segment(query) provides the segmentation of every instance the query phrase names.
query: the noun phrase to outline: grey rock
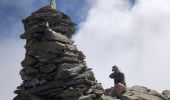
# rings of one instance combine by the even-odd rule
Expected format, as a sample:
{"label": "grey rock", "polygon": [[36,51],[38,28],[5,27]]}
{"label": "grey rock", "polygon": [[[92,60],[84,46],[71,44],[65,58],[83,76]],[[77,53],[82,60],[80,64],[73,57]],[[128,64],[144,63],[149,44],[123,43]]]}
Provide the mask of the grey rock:
{"label": "grey rock", "polygon": [[[142,86],[134,86],[130,88],[127,88],[127,89],[126,93],[122,95],[121,100],[169,100],[165,94],[166,94],[165,92],[163,96],[162,94],[158,92],[147,88]],[[117,99],[114,97],[109,96],[109,92],[111,91],[110,89],[106,89],[104,94],[106,95],[103,95],[103,100],[120,100],[118,99]]]}
{"label": "grey rock", "polygon": [[41,56],[41,54],[46,53],[56,53],[57,54],[64,53],[66,49],[66,46],[64,44],[57,42],[51,41],[47,42],[43,41],[45,42],[40,42],[32,43],[30,47],[31,53],[36,56]]}
{"label": "grey rock", "polygon": [[74,45],[66,44],[66,47],[68,51],[73,52],[77,52],[78,51],[76,46]]}
{"label": "grey rock", "polygon": [[139,86],[134,86],[129,89],[127,91],[123,97],[127,97],[132,99],[129,100],[133,99],[132,100],[135,98],[136,100],[136,98],[140,99],[151,100],[167,100],[164,96],[157,92],[153,90],[149,89],[145,87]]}
{"label": "grey rock", "polygon": [[28,100],[28,96],[23,95],[19,95],[17,96],[12,100]]}
{"label": "grey rock", "polygon": [[97,95],[102,95],[104,92],[104,90],[101,84],[102,83],[97,83],[93,86],[92,86],[94,89],[93,93]]}
{"label": "grey rock", "polygon": [[68,51],[64,53],[63,56],[71,57],[75,57],[78,58],[78,55],[77,54],[73,52],[68,52]]}
{"label": "grey rock", "polygon": [[57,93],[65,89],[62,87],[59,88],[56,88],[44,91],[43,91],[38,94],[42,96],[49,95],[51,93]]}
{"label": "grey rock", "polygon": [[63,69],[68,69],[78,67],[82,68],[86,67],[81,64],[75,63],[64,63],[60,65],[60,68]]}
{"label": "grey rock", "polygon": [[93,100],[90,96],[90,95],[86,96],[82,96],[78,99],[81,100]]}
{"label": "grey rock", "polygon": [[74,57],[67,56],[65,56],[60,59],[61,61],[61,63],[78,63],[79,62],[78,58],[73,56]]}
{"label": "grey rock", "polygon": [[168,100],[170,100],[170,91],[168,90],[164,90],[162,93],[164,96],[168,98]]}
{"label": "grey rock", "polygon": [[23,69],[25,74],[30,75],[38,73],[38,70],[29,66],[28,66]]}
{"label": "grey rock", "polygon": [[51,0],[50,5],[50,6],[52,9],[56,9],[56,1],[55,0]]}
{"label": "grey rock", "polygon": [[[130,88],[127,88],[127,89],[126,93],[122,95],[121,100],[168,100],[166,97],[159,93],[155,91],[142,86],[134,86]],[[104,93],[107,94],[109,93]]]}
{"label": "grey rock", "polygon": [[83,61],[86,57],[83,53],[82,51],[78,51],[77,54],[79,59]]}
{"label": "grey rock", "polygon": [[47,83],[47,80],[43,79],[40,81],[40,85]]}
{"label": "grey rock", "polygon": [[39,62],[45,63],[56,58],[58,56],[53,54],[49,54],[43,53],[45,54],[37,55],[35,56]]}
{"label": "grey rock", "polygon": [[43,40],[55,41],[53,40],[55,40],[59,42],[69,44],[73,44],[74,42],[70,39],[65,36],[50,29],[47,29],[45,32],[45,37],[44,35]]}
{"label": "grey rock", "polygon": [[[31,40],[33,38],[33,34],[36,34],[38,32],[42,32],[46,30],[46,28],[49,28],[49,23],[47,22],[41,22],[43,23],[38,23],[35,25],[31,25],[31,27],[29,27],[29,29],[24,33],[20,35],[21,40],[22,39],[26,39]],[[42,33],[42,35],[43,35],[43,34]]]}
{"label": "grey rock", "polygon": [[29,81],[27,80],[32,80],[34,77],[31,75],[26,75],[23,69],[22,71],[21,69],[20,73],[22,80]]}
{"label": "grey rock", "polygon": [[45,63],[39,62],[35,65],[35,69],[36,67],[37,69],[41,66],[45,65]]}
{"label": "grey rock", "polygon": [[94,100],[94,99],[97,100],[97,99],[94,98],[96,98],[96,95],[94,94],[90,94],[88,95],[82,96],[78,99],[81,100]]}
{"label": "grey rock", "polygon": [[23,67],[28,66],[32,66],[36,64],[37,62],[37,61],[34,57],[28,56],[24,57],[26,58],[21,62],[21,64]]}
{"label": "grey rock", "polygon": [[100,83],[97,83],[95,84],[89,88],[86,92],[86,94],[91,94],[89,93],[96,94],[98,96],[103,95],[104,91],[104,90],[101,85]]}
{"label": "grey rock", "polygon": [[93,81],[95,81],[94,73],[91,71],[87,71],[85,72],[81,74],[80,74],[73,79],[85,79]]}
{"label": "grey rock", "polygon": [[34,80],[26,81],[24,82],[23,86],[27,88],[34,87],[35,87],[41,82],[37,79],[32,79]]}
{"label": "grey rock", "polygon": [[52,72],[56,69],[56,65],[54,64],[50,64],[46,65],[40,66],[39,70],[40,68],[40,72],[44,73],[48,73]]}
{"label": "grey rock", "polygon": [[54,59],[49,61],[49,63],[59,64],[66,63],[79,63],[80,62],[77,57],[73,56],[65,56],[67,55],[63,56],[57,57]]}
{"label": "grey rock", "polygon": [[77,80],[66,80],[68,81],[64,80],[58,80],[49,82],[46,84],[38,86],[37,87],[28,89],[23,92],[23,94],[27,94],[25,95],[29,94],[33,94],[40,93],[40,92],[52,89],[64,87],[75,86],[80,84],[84,84],[89,85],[88,81],[86,80],[81,79]]}
{"label": "grey rock", "polygon": [[85,68],[86,67],[80,64],[76,65],[77,64],[71,64],[67,65],[69,64],[63,64],[65,65],[61,65],[58,69],[56,78],[59,79],[63,79],[78,76],[76,75],[81,74],[79,73],[85,69]]}
{"label": "grey rock", "polygon": [[30,95],[28,98],[28,100],[47,100],[42,97],[37,95]]}
{"label": "grey rock", "polygon": [[[102,95],[102,100],[119,100],[121,99],[117,99],[117,98],[104,95]],[[135,99],[138,100],[140,99]],[[124,100],[126,100],[125,98]],[[127,100],[128,100],[128,99],[127,98]]]}
{"label": "grey rock", "polygon": [[61,98],[68,97],[80,97],[83,93],[84,92],[80,89],[76,89],[72,88],[74,89],[66,89],[59,92],[56,92],[55,94],[55,92],[49,95],[53,97],[54,96],[57,94],[57,97],[63,97]]}

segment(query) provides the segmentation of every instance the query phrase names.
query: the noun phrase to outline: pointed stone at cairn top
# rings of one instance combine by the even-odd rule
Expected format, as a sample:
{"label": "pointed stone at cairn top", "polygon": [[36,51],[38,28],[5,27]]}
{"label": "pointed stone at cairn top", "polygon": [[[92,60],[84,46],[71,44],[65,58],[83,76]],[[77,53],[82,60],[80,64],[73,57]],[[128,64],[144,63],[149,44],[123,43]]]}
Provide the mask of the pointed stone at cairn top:
{"label": "pointed stone at cairn top", "polygon": [[52,9],[56,9],[56,0],[51,0],[50,2],[50,6]]}

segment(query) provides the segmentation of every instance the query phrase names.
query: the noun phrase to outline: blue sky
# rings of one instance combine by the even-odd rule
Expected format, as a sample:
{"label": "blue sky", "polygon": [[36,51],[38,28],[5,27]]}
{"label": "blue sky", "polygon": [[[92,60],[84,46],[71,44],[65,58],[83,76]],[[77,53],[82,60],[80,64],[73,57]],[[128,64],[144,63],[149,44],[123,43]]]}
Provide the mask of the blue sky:
{"label": "blue sky", "polygon": [[[4,0],[0,0],[0,17],[1,15],[0,22],[0,31],[1,29],[0,36],[0,40],[7,38],[11,38],[10,37],[14,38],[18,38],[18,37],[24,30],[23,31],[23,26],[21,22],[21,20],[25,18],[31,14],[31,12],[35,11],[41,7],[45,6],[49,4],[49,0],[10,0],[12,1]],[[58,0],[57,3],[57,9],[58,9],[63,12],[67,14],[71,17],[74,22],[78,24],[84,20],[85,20],[88,10],[90,7],[90,6],[87,2],[87,0]]]}
{"label": "blue sky", "polygon": [[[9,38],[18,38],[18,37],[24,30],[23,31],[23,26],[21,22],[21,19],[23,19],[30,15],[31,13],[31,12],[35,11],[41,7],[45,6],[49,4],[49,0],[9,0],[0,0],[0,17],[1,15],[0,22],[0,28],[1,32],[0,33],[0,42],[2,39]],[[75,23],[79,25],[80,23],[86,19],[87,15],[92,3],[87,3],[90,1],[88,0],[57,0],[57,9],[69,15]],[[134,3],[134,1],[136,0],[129,0],[133,5]],[[90,2],[92,2],[91,0]]]}

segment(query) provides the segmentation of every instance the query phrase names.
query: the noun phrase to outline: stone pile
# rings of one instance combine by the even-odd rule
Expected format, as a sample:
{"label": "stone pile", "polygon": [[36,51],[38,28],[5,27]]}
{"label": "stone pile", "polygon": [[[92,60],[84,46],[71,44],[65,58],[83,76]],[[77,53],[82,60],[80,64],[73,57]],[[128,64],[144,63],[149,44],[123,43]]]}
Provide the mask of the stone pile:
{"label": "stone pile", "polygon": [[89,67],[88,69],[84,60],[85,58],[84,54],[80,51],[78,51],[75,45],[73,40],[70,38],[75,31],[75,24],[71,21],[70,17],[61,12],[57,11],[58,10],[47,8],[49,7],[44,7],[37,11],[27,18],[23,20],[25,31],[25,33],[21,35],[21,39],[26,39],[26,43],[25,47],[26,51],[25,58],[21,63],[23,68],[20,72],[21,77],[24,82],[14,91],[17,95],[13,100],[101,100],[101,96],[103,93],[103,89],[100,83],[96,81],[93,73]]}

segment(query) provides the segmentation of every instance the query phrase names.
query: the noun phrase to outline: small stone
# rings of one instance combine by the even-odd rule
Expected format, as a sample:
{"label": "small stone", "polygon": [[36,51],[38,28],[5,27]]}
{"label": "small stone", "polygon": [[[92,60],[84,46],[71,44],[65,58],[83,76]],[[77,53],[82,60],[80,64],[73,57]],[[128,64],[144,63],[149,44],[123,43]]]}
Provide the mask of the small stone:
{"label": "small stone", "polygon": [[74,52],[78,51],[76,47],[76,46],[68,44],[66,44],[66,47],[68,51]]}
{"label": "small stone", "polygon": [[93,100],[90,96],[90,95],[86,96],[83,96],[78,99],[80,100]]}
{"label": "small stone", "polygon": [[81,64],[71,63],[64,63],[60,65],[60,68],[64,69],[68,69],[78,67],[85,67]]}
{"label": "small stone", "polygon": [[28,100],[47,100],[42,97],[37,95],[36,95],[30,95]]}
{"label": "small stone", "polygon": [[63,43],[73,44],[73,41],[65,36],[50,29],[47,29],[45,33],[45,35],[43,39],[46,40],[51,41],[55,40]]}
{"label": "small stone", "polygon": [[37,85],[41,82],[37,79],[34,79],[30,81],[25,81],[23,85],[23,86],[28,88],[32,87],[36,87],[36,85]]}
{"label": "small stone", "polygon": [[169,90],[165,90],[161,93],[170,100],[170,91]]}
{"label": "small stone", "polygon": [[45,41],[40,42],[32,43],[32,45],[30,47],[31,53],[35,56],[40,56],[45,53],[56,53],[54,54],[58,53],[56,54],[60,53],[58,54],[63,53],[64,53],[66,49],[65,45],[61,43],[52,41],[47,41],[49,42]]}
{"label": "small stone", "polygon": [[54,64],[47,64],[49,65],[40,66],[39,70],[40,68],[40,72],[45,73],[49,73],[55,70],[56,69],[56,65]]}
{"label": "small stone", "polygon": [[84,61],[84,60],[86,57],[83,53],[82,51],[78,51],[77,54],[78,54],[78,58],[82,61]]}
{"label": "small stone", "polygon": [[64,56],[60,58],[56,58],[53,60],[49,61],[49,63],[61,64],[62,63],[79,63],[79,61],[77,57],[71,56],[73,57],[68,56]]}
{"label": "small stone", "polygon": [[36,64],[37,62],[37,60],[33,57],[29,56],[25,56],[27,57],[21,62],[21,65],[25,67],[26,66],[32,66]]}
{"label": "small stone", "polygon": [[79,73],[80,75],[80,73],[84,68],[85,70],[85,66],[84,66],[80,64],[81,65],[71,64],[62,64],[58,69],[57,73],[57,77],[56,75],[57,79],[68,78],[77,76]]}
{"label": "small stone", "polygon": [[40,85],[47,83],[47,80],[42,79],[40,82]]}
{"label": "small stone", "polygon": [[25,74],[28,74],[26,75],[30,74],[30,75],[38,73],[38,70],[34,68],[30,67],[25,67],[24,70]]}
{"label": "small stone", "polygon": [[39,61],[43,63],[45,63],[56,58],[57,55],[51,54],[41,54],[43,55],[35,56],[38,60]]}
{"label": "small stone", "polygon": [[94,73],[93,72],[89,70],[90,71],[83,72],[85,73],[80,74],[73,79],[85,79],[93,81],[95,81]]}
{"label": "small stone", "polygon": [[21,74],[21,76],[22,80],[27,81],[32,80],[34,77],[30,75]]}

